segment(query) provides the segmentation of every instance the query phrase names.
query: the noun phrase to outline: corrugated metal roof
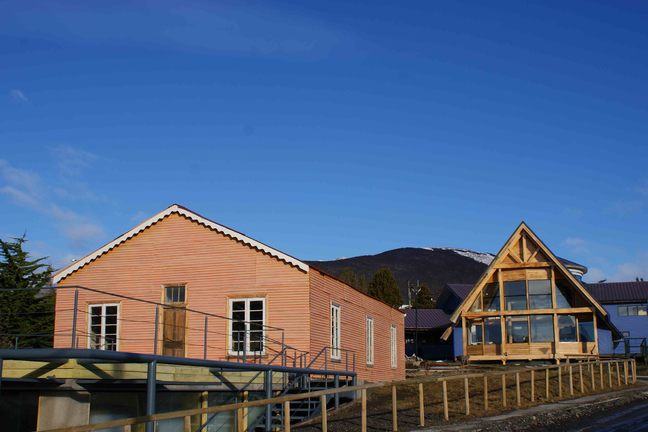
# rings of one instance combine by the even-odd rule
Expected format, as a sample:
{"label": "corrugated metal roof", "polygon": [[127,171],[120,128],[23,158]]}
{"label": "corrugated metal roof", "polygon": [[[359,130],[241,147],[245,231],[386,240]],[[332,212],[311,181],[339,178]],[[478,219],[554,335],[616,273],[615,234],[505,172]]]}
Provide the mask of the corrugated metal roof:
{"label": "corrugated metal roof", "polygon": [[601,303],[617,303],[644,302],[648,301],[648,282],[642,281],[637,282],[616,282],[585,284],[585,286],[596,299]]}
{"label": "corrugated metal roof", "polygon": [[[405,322],[405,327],[411,329],[415,328],[424,329],[445,328],[450,325],[449,315],[441,309],[409,309],[406,311]],[[418,320],[417,317],[417,310],[418,312]]]}
{"label": "corrugated metal roof", "polygon": [[449,283],[447,285],[450,290],[457,295],[458,298],[462,300],[466,297],[468,296],[474,285],[470,284],[463,284]]}

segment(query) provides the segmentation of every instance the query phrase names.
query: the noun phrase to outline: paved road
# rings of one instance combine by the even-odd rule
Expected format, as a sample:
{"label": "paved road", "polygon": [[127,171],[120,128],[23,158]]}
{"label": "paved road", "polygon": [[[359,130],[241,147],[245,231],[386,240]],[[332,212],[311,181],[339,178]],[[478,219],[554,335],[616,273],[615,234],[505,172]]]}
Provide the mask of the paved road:
{"label": "paved road", "polygon": [[592,432],[596,431],[617,432],[624,432],[628,431],[637,432],[648,432],[648,401],[642,401],[627,405],[626,407],[616,409],[612,411],[603,411],[600,415],[596,415],[586,422],[571,426],[571,424],[566,430],[570,432]]}

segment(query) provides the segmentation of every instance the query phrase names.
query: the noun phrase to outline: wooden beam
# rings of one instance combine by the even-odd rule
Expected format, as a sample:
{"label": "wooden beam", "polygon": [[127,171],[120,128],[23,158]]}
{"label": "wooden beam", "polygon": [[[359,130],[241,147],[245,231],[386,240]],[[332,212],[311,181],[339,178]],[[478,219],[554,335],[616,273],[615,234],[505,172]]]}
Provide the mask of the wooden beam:
{"label": "wooden beam", "polygon": [[362,388],[361,393],[361,432],[367,432],[367,390]]}
{"label": "wooden beam", "polygon": [[628,361],[626,360],[623,362],[624,366],[624,381],[625,385],[628,385]]}
{"label": "wooden beam", "polygon": [[599,369],[600,381],[600,385],[601,389],[604,389],[604,376],[603,363],[599,363]]}
{"label": "wooden beam", "polygon": [[283,407],[284,421],[283,420],[284,427],[284,431],[286,432],[290,432],[291,430],[291,422],[290,405],[290,401],[286,401],[283,403]]}
{"label": "wooden beam", "polygon": [[502,403],[503,407],[506,407],[507,405],[506,386],[506,375],[504,374],[503,373],[501,377],[502,391]]}
{"label": "wooden beam", "polygon": [[611,364],[609,363],[607,363],[608,375],[609,384],[609,388],[612,388],[613,386],[612,375]]}
{"label": "wooden beam", "polygon": [[488,376],[484,374],[483,381],[483,391],[484,411],[488,411],[489,398],[488,397]]}
{"label": "wooden beam", "polygon": [[192,432],[191,423],[191,416],[185,416],[183,419],[183,432]]}
{"label": "wooden beam", "polygon": [[321,420],[321,426],[322,432],[327,432],[327,399],[326,395],[322,395],[320,396]]}
{"label": "wooden beam", "polygon": [[502,269],[525,269],[550,268],[552,263],[546,262],[517,262],[515,263],[501,263],[498,267]]}
{"label": "wooden beam", "polygon": [[523,316],[532,314],[535,315],[550,315],[555,313],[559,314],[569,314],[592,313],[592,309],[588,307],[579,307],[577,308],[551,309],[548,308],[533,310],[510,310],[492,312],[467,312],[461,315],[467,319],[476,318],[496,317],[501,315],[506,316]]}
{"label": "wooden beam", "polygon": [[447,381],[443,380],[442,383],[443,404],[444,418],[447,422],[449,419],[448,403],[447,386]]}
{"label": "wooden beam", "polygon": [[517,371],[515,375],[516,383],[516,398],[517,406],[521,406],[521,401],[520,382],[520,373],[518,372]]}
{"label": "wooden beam", "polygon": [[619,363],[618,361],[615,362],[617,381],[617,386],[620,387],[621,385],[621,379]]}
{"label": "wooden beam", "polygon": [[535,402],[535,371],[532,369],[530,372],[530,381],[531,387],[530,394],[531,402]]}
{"label": "wooden beam", "polygon": [[570,396],[573,396],[574,394],[573,381],[573,365],[570,363],[568,363],[569,379],[569,384]]}
{"label": "wooden beam", "polygon": [[558,370],[558,395],[559,399],[562,398],[562,367],[559,367]]}
{"label": "wooden beam", "polygon": [[424,428],[425,424],[425,413],[424,400],[423,383],[419,383],[418,389],[419,391],[419,426]]}
{"label": "wooden beam", "polygon": [[578,364],[579,370],[579,375],[580,391],[583,395],[585,393],[584,384],[583,373],[582,366],[582,362],[579,361],[579,366]]}
{"label": "wooden beam", "polygon": [[550,371],[551,370],[547,369],[545,371],[545,397],[547,401],[550,399]]}
{"label": "wooden beam", "polygon": [[521,239],[521,258],[523,262],[526,262],[528,260],[527,253],[527,242],[526,235],[524,234],[522,234]]}
{"label": "wooden beam", "polygon": [[391,389],[392,403],[392,432],[397,432],[398,430],[398,426],[397,399],[397,393],[396,386],[392,385]]}
{"label": "wooden beam", "polygon": [[464,378],[464,383],[465,403],[465,414],[468,415],[470,414],[470,410],[469,391],[469,383],[468,378]]}

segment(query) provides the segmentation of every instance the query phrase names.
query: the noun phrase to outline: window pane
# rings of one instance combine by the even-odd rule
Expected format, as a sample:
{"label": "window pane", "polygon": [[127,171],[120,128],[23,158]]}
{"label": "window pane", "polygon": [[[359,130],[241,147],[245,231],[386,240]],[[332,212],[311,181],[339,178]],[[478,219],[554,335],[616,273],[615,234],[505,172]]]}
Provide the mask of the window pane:
{"label": "window pane", "polygon": [[499,284],[495,283],[485,285],[483,292],[483,307],[485,311],[499,311],[500,309]]}
{"label": "window pane", "polygon": [[482,324],[480,323],[473,323],[468,326],[469,333],[469,343],[470,345],[474,345],[481,344],[482,342]]}
{"label": "window pane", "polygon": [[646,305],[642,305],[638,307],[638,315],[643,316],[644,316],[648,315],[648,313]]}
{"label": "window pane", "polygon": [[570,290],[565,286],[561,283],[557,282],[556,289],[556,296],[557,308],[570,308],[573,306],[574,302],[573,296]]}
{"label": "window pane", "polygon": [[250,314],[249,320],[252,321],[257,321],[261,322],[263,319],[263,311],[251,311]]}
{"label": "window pane", "polygon": [[618,315],[621,316],[627,316],[627,307],[625,306],[618,306]]}
{"label": "window pane", "polygon": [[506,317],[507,327],[507,343],[525,343],[529,342],[528,316],[518,316],[514,317]]}
{"label": "window pane", "polygon": [[236,301],[232,302],[232,309],[235,311],[241,311],[245,310],[245,302],[243,301]]}
{"label": "window pane", "polygon": [[481,303],[481,294],[477,296],[477,297],[470,309],[471,312],[479,312],[482,310]]}
{"label": "window pane", "polygon": [[525,281],[513,281],[511,282],[505,282],[504,287],[506,310],[523,310],[527,309],[526,290]]}
{"label": "window pane", "polygon": [[486,344],[501,344],[501,321],[499,317],[495,318],[487,318],[484,322],[484,340]]}
{"label": "window pane", "polygon": [[574,316],[570,315],[559,315],[558,318],[559,338],[560,342],[577,342],[576,324],[576,320]]}
{"label": "window pane", "polygon": [[580,342],[595,342],[595,334],[593,321],[593,317],[583,316],[579,316],[578,324],[579,330]]}
{"label": "window pane", "polygon": [[552,307],[551,286],[551,282],[548,280],[532,280],[528,282],[530,309],[543,309]]}
{"label": "window pane", "polygon": [[250,310],[253,311],[262,311],[263,309],[263,301],[251,301],[250,304]]}
{"label": "window pane", "polygon": [[530,317],[531,331],[531,342],[554,342],[553,316],[549,315],[535,315]]}

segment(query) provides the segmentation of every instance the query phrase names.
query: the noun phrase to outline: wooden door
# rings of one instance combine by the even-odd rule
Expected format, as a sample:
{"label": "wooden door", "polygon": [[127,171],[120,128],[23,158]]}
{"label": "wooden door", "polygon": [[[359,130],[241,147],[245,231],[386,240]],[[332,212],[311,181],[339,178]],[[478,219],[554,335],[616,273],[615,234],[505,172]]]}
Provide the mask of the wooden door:
{"label": "wooden door", "polygon": [[163,355],[182,357],[185,355],[185,345],[186,311],[184,308],[174,307],[167,307],[164,309],[163,324]]}

